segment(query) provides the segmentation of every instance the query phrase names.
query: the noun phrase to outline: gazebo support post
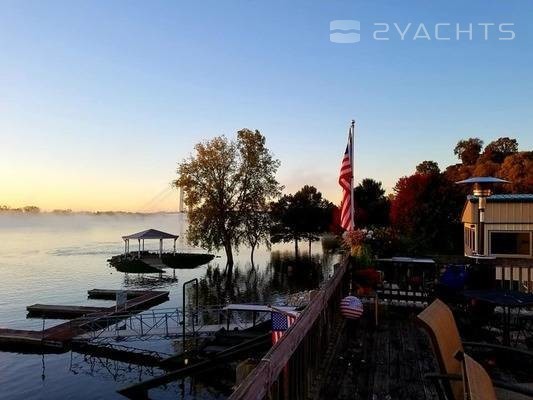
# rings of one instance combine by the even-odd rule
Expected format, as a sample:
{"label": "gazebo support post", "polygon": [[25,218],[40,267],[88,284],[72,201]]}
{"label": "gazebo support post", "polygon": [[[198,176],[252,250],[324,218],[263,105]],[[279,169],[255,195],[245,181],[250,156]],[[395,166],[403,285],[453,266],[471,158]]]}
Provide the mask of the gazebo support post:
{"label": "gazebo support post", "polygon": [[177,239],[175,237],[173,247],[173,253],[175,256],[176,252],[176,243]]}
{"label": "gazebo support post", "polygon": [[160,239],[159,255],[159,258],[162,259],[163,245],[163,239]]}
{"label": "gazebo support post", "polygon": [[138,257],[141,258],[141,241],[142,240],[138,239]]}
{"label": "gazebo support post", "polygon": [[143,238],[142,240],[142,249],[143,253],[145,249],[144,243],[145,245],[145,242]]}
{"label": "gazebo support post", "polygon": [[127,253],[127,241],[128,240],[124,239],[124,255],[128,254]]}

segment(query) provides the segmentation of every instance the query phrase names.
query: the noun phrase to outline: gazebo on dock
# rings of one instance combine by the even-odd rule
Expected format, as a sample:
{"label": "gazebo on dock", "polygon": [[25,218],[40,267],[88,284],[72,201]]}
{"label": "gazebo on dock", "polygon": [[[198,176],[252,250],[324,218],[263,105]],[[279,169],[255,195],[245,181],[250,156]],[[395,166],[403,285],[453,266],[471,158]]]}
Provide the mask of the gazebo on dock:
{"label": "gazebo on dock", "polygon": [[141,252],[144,252],[144,246],[145,240],[159,240],[159,258],[162,258],[163,250],[163,239],[173,239],[173,254],[176,254],[176,242],[179,236],[154,229],[149,229],[143,231],[122,237],[125,246],[124,253],[125,255],[130,254],[130,240],[138,240],[138,253],[139,259],[141,256]]}

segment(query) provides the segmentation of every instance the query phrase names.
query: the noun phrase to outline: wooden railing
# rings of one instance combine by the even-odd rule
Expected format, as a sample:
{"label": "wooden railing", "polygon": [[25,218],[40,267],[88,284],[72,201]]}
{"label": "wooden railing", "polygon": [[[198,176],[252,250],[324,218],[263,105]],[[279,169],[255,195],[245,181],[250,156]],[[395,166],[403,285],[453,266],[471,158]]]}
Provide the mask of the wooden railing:
{"label": "wooden railing", "polygon": [[511,290],[517,290],[529,293],[533,293],[533,265],[523,265],[519,266],[510,265],[506,266],[499,266],[495,267],[495,278],[499,288]]}
{"label": "wooden railing", "polygon": [[254,400],[266,398],[271,399],[303,399],[308,397],[325,359],[325,355],[333,335],[337,334],[334,328],[341,320],[339,309],[340,300],[348,291],[349,281],[347,277],[349,261],[345,260],[335,271],[333,276],[324,287],[316,294],[297,320],[263,358],[256,367],[238,387],[230,397],[231,400]]}

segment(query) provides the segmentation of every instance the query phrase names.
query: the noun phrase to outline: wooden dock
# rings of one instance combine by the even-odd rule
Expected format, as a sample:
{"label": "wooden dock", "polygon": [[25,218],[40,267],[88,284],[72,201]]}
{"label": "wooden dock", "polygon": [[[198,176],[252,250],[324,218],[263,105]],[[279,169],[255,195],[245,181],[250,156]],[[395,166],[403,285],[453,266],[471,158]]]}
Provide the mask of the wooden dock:
{"label": "wooden dock", "polygon": [[[115,300],[117,292],[120,290],[108,289],[92,289],[87,291],[89,300],[90,299],[111,300]],[[148,292],[145,290],[126,290],[127,298],[130,299],[141,296]]]}
{"label": "wooden dock", "polygon": [[[0,349],[4,351],[11,350],[24,353],[27,352],[32,352],[41,348],[43,343],[43,335],[41,331],[10,329],[5,328],[0,330]],[[60,351],[60,349],[51,347],[46,349],[46,352],[52,352],[54,353]]]}
{"label": "wooden dock", "polygon": [[[108,317],[119,316],[126,311],[130,313],[133,311],[142,311],[147,309],[154,305],[160,304],[168,300],[169,292],[165,291],[128,291],[128,301],[117,310],[116,306],[104,307],[83,317],[79,317],[72,320],[49,328],[41,331],[6,329],[0,329],[0,348],[4,350],[29,351],[34,351],[34,350],[55,352],[67,350],[73,338],[85,332],[91,327],[100,326],[102,329],[108,322]],[[115,298],[117,290],[94,289],[89,291],[89,297],[94,296],[108,296],[105,298]],[[53,307],[62,307],[64,312],[73,306],[60,306],[36,305],[38,310],[42,310],[46,308],[53,311]],[[92,323],[88,325],[86,317],[90,315]],[[101,320],[102,324],[93,324]]]}
{"label": "wooden dock", "polygon": [[27,307],[28,314],[27,318],[40,318],[63,319],[73,319],[88,315],[89,314],[100,312],[104,312],[109,308],[105,307],[76,306],[64,305],[55,305],[35,304]]}

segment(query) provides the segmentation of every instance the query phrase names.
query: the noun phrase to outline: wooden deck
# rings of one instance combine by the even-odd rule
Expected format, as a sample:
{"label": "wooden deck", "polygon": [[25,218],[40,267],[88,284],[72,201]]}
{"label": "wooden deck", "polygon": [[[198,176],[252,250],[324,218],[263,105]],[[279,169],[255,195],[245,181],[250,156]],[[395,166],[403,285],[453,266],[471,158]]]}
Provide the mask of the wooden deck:
{"label": "wooden deck", "polygon": [[362,320],[352,325],[349,321],[344,327],[343,335],[339,341],[329,369],[322,377],[318,398],[324,399],[379,400],[438,400],[437,392],[430,382],[424,380],[424,374],[437,372],[437,366],[428,339],[415,323],[414,318],[418,310],[400,308],[389,306],[380,319],[380,324],[377,328],[373,325],[371,316],[367,314]]}
{"label": "wooden deck", "polygon": [[[51,351],[61,351],[67,348],[73,338],[87,331],[87,322],[86,318],[77,318],[70,321],[49,328],[41,331],[6,329],[0,329],[0,347],[4,350],[31,351],[35,349]],[[104,308],[102,310],[89,314],[93,324],[90,326],[95,326],[94,322],[101,319],[103,324],[107,323],[106,317],[121,315],[126,309],[128,312],[145,310],[154,305],[160,304],[168,300],[169,292],[165,291],[137,291],[128,294],[129,299],[123,306],[117,310],[115,306]],[[117,291],[112,290],[94,289],[89,292],[89,296],[93,293],[109,296]]]}

